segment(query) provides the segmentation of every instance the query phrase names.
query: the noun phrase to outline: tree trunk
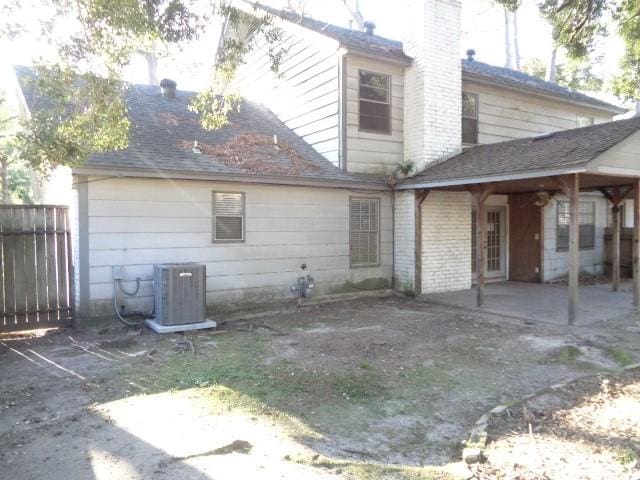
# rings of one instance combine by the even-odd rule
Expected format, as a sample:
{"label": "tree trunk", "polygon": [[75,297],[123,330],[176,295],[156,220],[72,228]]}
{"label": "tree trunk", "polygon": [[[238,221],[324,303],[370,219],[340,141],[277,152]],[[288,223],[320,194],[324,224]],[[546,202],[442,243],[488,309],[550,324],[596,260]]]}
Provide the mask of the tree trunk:
{"label": "tree trunk", "polygon": [[554,47],[551,53],[547,71],[546,80],[553,83],[556,83],[556,70],[557,68],[556,63],[557,49],[558,48]]}
{"label": "tree trunk", "polygon": [[519,72],[521,69],[521,59],[519,45],[518,22],[517,9],[512,12],[513,26],[513,39],[514,43],[515,65],[516,68]]}
{"label": "tree trunk", "polygon": [[508,10],[505,6],[504,10],[505,24],[505,49],[506,59],[505,66],[508,68],[513,68],[513,61],[511,49],[511,30],[509,14]]}
{"label": "tree trunk", "polygon": [[6,204],[10,203],[10,195],[8,183],[8,169],[9,163],[7,157],[3,155],[4,156],[0,156],[0,167],[2,171],[1,173],[2,179],[2,203]]}
{"label": "tree trunk", "polygon": [[148,75],[148,80],[150,85],[157,85],[159,84],[157,76],[158,59],[156,55],[152,53],[148,52],[143,52],[142,54],[147,61]]}

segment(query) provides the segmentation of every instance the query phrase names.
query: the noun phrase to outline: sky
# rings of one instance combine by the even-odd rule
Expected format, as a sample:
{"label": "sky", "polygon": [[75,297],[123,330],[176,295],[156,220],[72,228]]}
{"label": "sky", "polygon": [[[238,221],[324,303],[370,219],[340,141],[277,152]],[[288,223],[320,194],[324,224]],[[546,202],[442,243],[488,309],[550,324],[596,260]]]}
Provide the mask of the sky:
{"label": "sky", "polygon": [[[497,65],[505,65],[504,32],[504,12],[490,0],[463,0],[460,51],[461,58],[469,47],[475,49],[477,60]],[[220,30],[219,22],[215,21],[202,38],[180,51],[174,51],[170,58],[159,60],[158,78],[168,77],[177,80],[179,89],[200,90],[206,87],[211,76],[212,65]],[[550,29],[544,20],[540,18],[536,6],[537,0],[524,0],[519,13],[519,43],[523,63],[532,58],[548,59],[552,48]],[[390,7],[396,3],[388,0],[359,0],[364,19],[375,21],[377,34],[402,41],[404,22],[402,9]],[[11,64],[29,65],[32,60],[40,55],[46,57],[53,54],[52,46],[27,39],[9,42],[0,40],[0,50],[3,54],[0,59],[0,68],[6,73]],[[304,5],[305,11],[311,16],[347,27],[350,17],[341,0],[298,0]],[[615,70],[622,53],[623,45],[619,38],[613,36],[601,45],[600,52],[606,52],[603,63],[597,67],[597,72],[607,77]],[[135,83],[147,83],[146,62],[141,57],[135,59],[125,72],[125,79]],[[36,0],[24,0],[24,18],[36,17],[39,12],[33,4]],[[276,6],[286,5],[286,0],[262,0]]]}

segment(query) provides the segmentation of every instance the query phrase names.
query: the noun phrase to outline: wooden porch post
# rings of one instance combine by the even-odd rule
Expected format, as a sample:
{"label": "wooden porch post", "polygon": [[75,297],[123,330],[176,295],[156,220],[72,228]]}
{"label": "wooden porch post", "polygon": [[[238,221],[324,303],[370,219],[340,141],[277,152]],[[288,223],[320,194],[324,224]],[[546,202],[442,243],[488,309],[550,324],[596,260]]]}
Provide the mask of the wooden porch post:
{"label": "wooden porch post", "polygon": [[612,238],[612,289],[615,293],[619,290],[620,278],[620,265],[621,243],[621,223],[620,206],[625,199],[630,194],[630,189],[627,188],[623,190],[619,187],[614,187],[610,189],[602,188],[599,191],[611,202],[612,222],[613,233]]}
{"label": "wooden porch post", "polygon": [[486,251],[487,249],[487,221],[486,200],[493,190],[493,185],[481,185],[471,190],[472,197],[476,211],[476,269],[477,307],[483,307],[485,303],[485,282],[487,263]]}
{"label": "wooden porch post", "polygon": [[620,209],[619,205],[613,205],[611,209],[613,218],[612,229],[613,227],[613,235],[612,239],[613,243],[612,248],[612,259],[613,263],[612,268],[612,289],[615,293],[619,290],[620,276],[620,244],[621,240],[620,219]]}
{"label": "wooden porch post", "polygon": [[579,202],[580,180],[578,173],[561,177],[557,177],[558,183],[564,194],[568,197],[570,202],[569,245],[569,290],[568,323],[573,326],[577,319],[579,300],[579,227]]}
{"label": "wooden porch post", "polygon": [[635,179],[633,185],[634,189],[633,193],[634,209],[633,245],[633,278],[634,286],[633,290],[634,294],[633,299],[635,308],[640,310],[640,179]]}
{"label": "wooden porch post", "polygon": [[420,296],[422,293],[422,205],[430,191],[428,190],[415,190],[415,207],[414,211],[415,217],[414,226],[415,224],[415,269],[414,290],[416,297]]}

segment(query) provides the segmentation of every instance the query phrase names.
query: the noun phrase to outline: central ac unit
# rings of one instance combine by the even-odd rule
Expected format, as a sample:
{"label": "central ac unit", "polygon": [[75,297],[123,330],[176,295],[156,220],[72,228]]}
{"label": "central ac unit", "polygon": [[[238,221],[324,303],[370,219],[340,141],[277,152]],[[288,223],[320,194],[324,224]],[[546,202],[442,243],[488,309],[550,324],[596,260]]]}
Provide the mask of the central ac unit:
{"label": "central ac unit", "polygon": [[192,263],[184,264],[160,264],[154,265],[155,321],[159,324],[165,326],[192,324],[204,322],[206,313],[206,265]]}

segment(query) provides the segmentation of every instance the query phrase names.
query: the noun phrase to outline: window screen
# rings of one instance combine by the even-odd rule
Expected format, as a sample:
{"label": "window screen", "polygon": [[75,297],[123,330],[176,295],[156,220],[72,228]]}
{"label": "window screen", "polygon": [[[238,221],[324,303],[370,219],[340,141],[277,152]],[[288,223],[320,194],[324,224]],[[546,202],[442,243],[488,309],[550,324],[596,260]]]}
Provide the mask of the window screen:
{"label": "window screen", "polygon": [[391,130],[391,108],[390,75],[379,74],[363,71],[359,71],[359,129],[378,133],[390,134]]}
{"label": "window screen", "polygon": [[478,144],[478,95],[464,92],[462,94],[462,144]]}
{"label": "window screen", "polygon": [[358,266],[377,265],[379,262],[379,199],[365,198],[358,198],[352,197],[350,200],[350,260],[352,266]]}
{"label": "window screen", "polygon": [[[595,202],[579,202],[578,207],[579,237],[579,249],[591,249],[595,248]],[[567,251],[569,247],[570,202],[558,202],[557,219],[557,251]]]}
{"label": "window screen", "polygon": [[213,242],[225,242],[244,241],[244,193],[213,192]]}

